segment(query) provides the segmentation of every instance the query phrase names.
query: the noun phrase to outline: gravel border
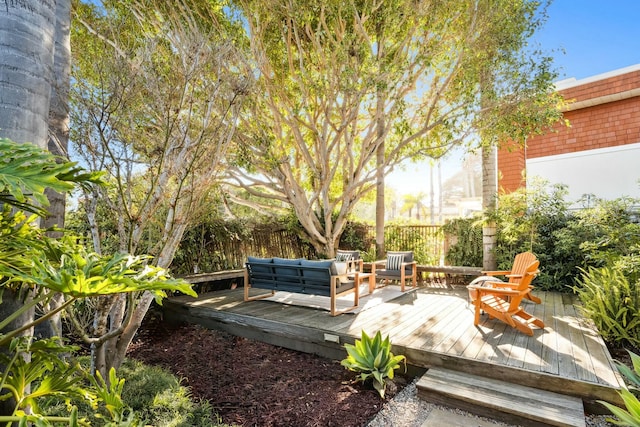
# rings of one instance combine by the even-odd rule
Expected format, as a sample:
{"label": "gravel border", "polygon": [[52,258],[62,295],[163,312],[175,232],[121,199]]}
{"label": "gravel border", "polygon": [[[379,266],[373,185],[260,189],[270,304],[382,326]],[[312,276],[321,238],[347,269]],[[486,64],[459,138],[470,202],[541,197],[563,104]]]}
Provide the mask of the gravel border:
{"label": "gravel border", "polygon": [[[438,408],[469,417],[470,420],[482,420],[497,426],[508,427],[518,427],[511,424],[506,424],[498,421],[477,416],[461,410],[433,404],[420,399],[417,395],[417,391],[416,384],[419,378],[416,378],[388,402],[383,407],[371,421],[365,427],[421,427],[424,423],[433,409]],[[608,427],[614,425],[606,421],[606,416],[587,415],[585,418],[585,423],[587,427]],[[472,421],[468,425],[473,425]]]}

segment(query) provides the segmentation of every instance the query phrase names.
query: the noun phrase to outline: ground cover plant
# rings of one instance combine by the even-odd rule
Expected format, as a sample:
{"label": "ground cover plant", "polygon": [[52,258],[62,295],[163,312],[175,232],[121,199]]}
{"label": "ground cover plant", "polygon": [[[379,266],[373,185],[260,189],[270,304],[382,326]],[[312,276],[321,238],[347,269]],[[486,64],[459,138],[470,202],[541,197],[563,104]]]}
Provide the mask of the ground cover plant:
{"label": "ground cover plant", "polygon": [[[127,359],[118,371],[118,375],[123,379],[119,390],[122,400],[139,425],[163,427],[226,427],[218,418],[207,401],[194,398],[188,388],[181,384],[182,380],[168,371],[157,366],[146,365],[133,359]],[[96,413],[88,402],[77,399],[70,402],[78,407],[78,417],[85,419],[93,425],[100,426],[106,421]],[[69,404],[58,399],[50,398],[42,403],[42,409],[50,416],[64,416]],[[87,365],[88,359],[84,357],[82,363]]]}

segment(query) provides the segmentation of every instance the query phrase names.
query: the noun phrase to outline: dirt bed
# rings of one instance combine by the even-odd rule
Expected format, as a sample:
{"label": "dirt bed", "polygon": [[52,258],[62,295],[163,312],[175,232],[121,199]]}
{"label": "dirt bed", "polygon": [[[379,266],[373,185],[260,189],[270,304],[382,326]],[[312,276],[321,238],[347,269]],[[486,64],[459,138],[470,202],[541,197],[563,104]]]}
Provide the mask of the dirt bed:
{"label": "dirt bed", "polygon": [[[401,390],[388,389],[386,399],[382,400],[374,389],[360,383],[353,383],[355,373],[347,371],[339,362],[308,354],[277,347],[217,331],[213,331],[194,325],[171,325],[154,318],[145,321],[129,351],[129,356],[145,363],[164,367],[183,380],[183,384],[189,387],[195,397],[208,400],[225,423],[247,426],[289,426],[293,427],[330,426],[364,426],[375,416],[385,402]],[[407,383],[407,379],[400,376],[394,381],[401,388]]]}

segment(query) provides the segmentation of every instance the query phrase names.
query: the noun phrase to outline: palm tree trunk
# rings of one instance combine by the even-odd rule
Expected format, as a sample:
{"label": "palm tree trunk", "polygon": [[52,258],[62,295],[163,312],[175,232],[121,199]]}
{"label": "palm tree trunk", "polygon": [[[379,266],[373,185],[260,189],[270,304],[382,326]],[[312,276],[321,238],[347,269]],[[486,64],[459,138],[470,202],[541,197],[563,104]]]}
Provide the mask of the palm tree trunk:
{"label": "palm tree trunk", "polygon": [[[53,83],[51,89],[51,96],[49,118],[49,128],[48,149],[53,155],[67,157],[69,130],[69,94],[71,61],[70,40],[70,30],[71,16],[70,3],[65,1],[58,1],[56,9],[56,21]],[[65,210],[65,195],[47,188],[44,193],[49,201],[48,216],[42,220],[43,229],[55,226],[64,228]],[[62,328],[61,313],[59,312],[47,321],[39,324],[36,328],[36,335],[46,337],[61,336]],[[63,302],[63,296],[59,294],[53,297],[47,309],[51,310],[58,308]],[[60,237],[62,232],[49,232],[50,237]]]}
{"label": "palm tree trunk", "polygon": [[[49,107],[50,103],[56,17],[56,0],[34,0],[30,2],[6,2],[0,10],[0,85],[0,136],[20,143],[31,142],[42,148],[46,148],[47,142]],[[9,292],[6,288],[0,306],[0,318],[5,318],[23,305],[25,300],[20,297],[19,293]],[[9,326],[12,329],[31,322],[34,315],[33,311],[28,311]],[[10,415],[14,408],[11,402],[4,401],[0,409],[0,415]],[[33,330],[27,330],[23,334],[32,334]]]}

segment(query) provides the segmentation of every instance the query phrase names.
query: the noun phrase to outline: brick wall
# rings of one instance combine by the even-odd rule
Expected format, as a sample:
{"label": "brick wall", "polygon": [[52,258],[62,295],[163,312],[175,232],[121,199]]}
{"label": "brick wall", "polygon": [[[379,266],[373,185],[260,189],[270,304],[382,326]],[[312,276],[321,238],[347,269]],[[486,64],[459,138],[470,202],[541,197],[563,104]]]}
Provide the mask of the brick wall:
{"label": "brick wall", "polygon": [[523,173],[525,166],[525,150],[514,146],[509,147],[503,147],[498,151],[499,187],[501,191],[510,192],[514,191],[525,184]]}
{"label": "brick wall", "polygon": [[[513,191],[524,184],[522,177],[528,159],[628,144],[640,142],[640,96],[617,100],[614,95],[640,88],[640,70],[605,78],[585,79],[583,84],[578,83],[560,91],[566,100],[572,100],[576,103],[574,109],[565,112],[564,116],[570,123],[570,128],[561,123],[557,123],[551,132],[532,137],[527,142],[527,148],[511,152],[506,149],[500,149],[498,157],[498,167],[500,171],[499,185],[506,191]],[[613,99],[601,99],[611,95]],[[590,106],[591,101],[600,104]]]}

